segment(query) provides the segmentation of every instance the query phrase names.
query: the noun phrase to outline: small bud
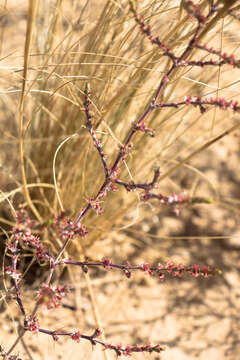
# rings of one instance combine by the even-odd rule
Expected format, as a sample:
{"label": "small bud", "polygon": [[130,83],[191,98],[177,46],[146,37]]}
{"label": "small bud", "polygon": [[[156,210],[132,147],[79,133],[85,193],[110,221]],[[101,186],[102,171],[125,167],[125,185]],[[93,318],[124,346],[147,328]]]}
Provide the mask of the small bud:
{"label": "small bud", "polygon": [[88,273],[88,268],[85,264],[84,266],[83,264],[82,269],[84,273]]}
{"label": "small bud", "polygon": [[127,278],[131,278],[131,272],[129,270],[125,269],[124,271],[124,275],[125,274]]}

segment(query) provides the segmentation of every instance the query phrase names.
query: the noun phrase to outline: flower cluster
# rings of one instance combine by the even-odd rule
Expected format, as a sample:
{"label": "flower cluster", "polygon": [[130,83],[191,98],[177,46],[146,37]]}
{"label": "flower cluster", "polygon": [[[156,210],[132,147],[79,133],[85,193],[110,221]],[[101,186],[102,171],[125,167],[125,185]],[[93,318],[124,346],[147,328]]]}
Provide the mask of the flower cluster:
{"label": "flower cluster", "polygon": [[[128,143],[129,144],[125,144],[127,145],[125,146],[120,145],[119,149],[119,153],[121,158],[119,159],[122,161],[126,160],[127,154],[128,156],[131,150],[132,150],[133,146],[132,144]],[[115,166],[113,170],[114,171],[116,171]],[[111,174],[112,176],[112,171]]]}
{"label": "flower cluster", "polygon": [[14,229],[13,227],[13,231],[19,231],[24,230],[29,231],[29,229],[33,229],[36,225],[36,221],[30,218],[29,215],[22,205],[20,205],[18,211],[16,211],[16,225]]}
{"label": "flower cluster", "polygon": [[151,136],[152,137],[156,136],[155,135],[153,130],[147,127],[146,126],[144,122],[143,121],[139,124],[140,123],[135,123],[134,121],[133,126],[133,127],[136,131],[137,130],[141,131]]}
{"label": "flower cluster", "polygon": [[5,350],[1,344],[0,347],[0,357],[5,360],[23,360],[17,355],[8,355],[6,351]]}
{"label": "flower cluster", "polygon": [[61,302],[64,296],[65,298],[66,294],[70,292],[70,289],[68,285],[61,286],[61,285],[50,286],[47,284],[43,284],[42,283],[40,291],[39,289],[39,294],[37,298],[37,303],[40,304],[44,304],[49,309],[57,308],[61,306]]}
{"label": "flower cluster", "polygon": [[78,331],[74,332],[71,336],[72,340],[77,341],[75,342],[79,343],[81,338],[81,333]]}
{"label": "flower cluster", "polygon": [[[39,237],[31,233],[31,231],[16,231],[14,235],[16,240],[17,239],[22,245],[23,246],[27,246],[28,248],[33,250],[34,254],[34,255],[40,262],[45,260],[49,260],[51,258],[50,257],[47,251],[44,246],[41,242]],[[11,244],[9,244],[8,248],[10,249],[11,248]]]}
{"label": "flower cluster", "polygon": [[4,270],[7,275],[8,275],[17,282],[21,279],[22,275],[22,274],[19,270],[13,269],[9,266],[6,266]]}
{"label": "flower cluster", "polygon": [[39,321],[36,316],[35,316],[29,315],[31,316],[26,316],[24,322],[24,329],[25,331],[29,331],[35,333],[35,334],[39,332]]}
{"label": "flower cluster", "polygon": [[103,214],[103,210],[98,199],[89,198],[88,201],[88,202],[91,206],[93,210],[94,209],[97,213],[98,215],[102,215]]}
{"label": "flower cluster", "polygon": [[50,257],[47,251],[41,242],[39,237],[33,233],[34,227],[36,226],[36,222],[28,217],[29,216],[23,207],[20,206],[19,210],[17,213],[16,225],[13,229],[12,234],[13,234],[12,238],[7,241],[6,247],[13,255],[19,253],[20,250],[19,247],[20,244],[22,248],[27,248],[33,251],[34,255],[39,261],[48,260]]}
{"label": "flower cluster", "polygon": [[105,269],[112,269],[112,260],[111,260],[107,258],[103,258],[101,261],[101,263]]}
{"label": "flower cluster", "polygon": [[75,223],[68,217],[64,211],[58,216],[57,216],[54,222],[55,227],[57,231],[57,233],[62,242],[63,242],[68,239],[74,238],[76,236],[85,237],[88,233],[88,232],[85,226],[83,226],[80,222],[76,223]]}

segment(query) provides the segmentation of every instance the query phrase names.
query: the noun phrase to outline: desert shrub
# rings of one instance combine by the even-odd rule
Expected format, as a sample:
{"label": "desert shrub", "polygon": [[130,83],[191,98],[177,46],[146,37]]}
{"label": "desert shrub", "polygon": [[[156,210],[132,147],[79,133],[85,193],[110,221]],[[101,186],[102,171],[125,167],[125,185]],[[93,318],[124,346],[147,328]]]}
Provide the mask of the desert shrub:
{"label": "desert shrub", "polygon": [[[15,186],[12,190],[4,189],[1,198],[11,211],[8,219],[1,219],[4,223],[13,226],[10,232],[3,228],[6,238],[3,274],[12,286],[9,296],[17,301],[22,319],[17,340],[8,350],[1,349],[3,358],[13,358],[12,351],[27,332],[44,333],[56,341],[62,336],[69,337],[78,342],[83,338],[93,345],[99,344],[119,355],[129,355],[135,352],[162,352],[162,345],[114,345],[101,338],[99,315],[96,315],[96,327],[90,336],[78,331],[64,331],[41,328],[37,314],[41,305],[46,305],[49,309],[59,307],[64,296],[71,290],[70,286],[57,284],[62,273],[58,268],[73,267],[82,270],[91,286],[88,274],[89,268],[118,269],[128,278],[138,270],[162,280],[166,277],[180,277],[189,274],[195,277],[208,277],[218,274],[219,270],[206,265],[184,265],[171,262],[151,266],[146,258],[146,263],[131,265],[126,258],[121,265],[106,257],[90,260],[86,258],[95,244],[113,228],[140,220],[131,217],[130,211],[144,203],[152,203],[156,209],[168,208],[177,215],[186,207],[219,201],[217,190],[205,181],[213,197],[206,196],[201,187],[189,185],[188,193],[182,190],[183,179],[191,179],[192,173],[204,179],[204,175],[190,162],[212,145],[231,134],[240,126],[235,117],[240,108],[232,93],[227,91],[234,86],[234,82],[229,83],[229,68],[233,79],[240,66],[230,40],[225,50],[216,47],[216,37],[226,28],[230,31],[238,22],[236,1],[194,1],[149,2],[138,4],[133,1],[109,2],[97,6],[98,17],[92,11],[97,5],[88,1],[83,5],[73,2],[74,13],[70,6],[59,1],[49,7],[49,14],[41,3],[38,10],[34,1],[29,1],[23,66],[11,68],[4,81],[13,82],[15,89],[5,92],[5,106],[12,103],[16,111],[16,137],[18,141],[19,167],[15,172]],[[21,283],[32,262],[45,268],[32,313],[26,311]],[[90,299],[97,314],[93,294]],[[20,92],[19,98],[12,97]]]}

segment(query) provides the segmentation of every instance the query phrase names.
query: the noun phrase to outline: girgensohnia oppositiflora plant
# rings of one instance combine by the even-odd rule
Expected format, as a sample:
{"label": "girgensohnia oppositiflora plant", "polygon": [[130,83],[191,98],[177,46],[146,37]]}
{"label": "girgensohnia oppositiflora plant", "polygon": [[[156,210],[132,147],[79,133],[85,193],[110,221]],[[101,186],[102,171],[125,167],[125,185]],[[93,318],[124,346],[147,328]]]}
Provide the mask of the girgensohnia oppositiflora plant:
{"label": "girgensohnia oppositiflora plant", "polygon": [[[206,98],[190,95],[179,101],[163,102],[159,100],[163,90],[177,69],[184,67],[198,67],[205,68],[214,66],[219,67],[225,65],[240,68],[240,62],[232,54],[228,55],[201,43],[202,38],[211,25],[221,17],[228,14],[239,19],[232,7],[236,1],[210,1],[208,11],[203,14],[200,7],[191,1],[182,1],[181,6],[196,23],[196,27],[187,46],[178,57],[167,45],[162,43],[159,37],[153,35],[150,25],[146,25],[144,18],[138,15],[137,8],[134,1],[129,2],[131,11],[143,35],[169,59],[170,63],[169,69],[161,78],[157,89],[150,103],[140,118],[133,122],[124,142],[120,147],[113,164],[109,164],[101,142],[98,137],[93,125],[91,110],[91,91],[88,83],[85,88],[84,93],[85,126],[88,130],[102,164],[105,178],[96,195],[89,198],[87,204],[80,212],[75,221],[72,220],[63,212],[56,218],[53,225],[42,225],[53,227],[62,243],[62,247],[55,257],[45,248],[36,232],[39,224],[35,220],[31,220],[25,209],[21,206],[16,214],[16,225],[12,230],[11,236],[6,242],[6,255],[11,259],[10,264],[4,268],[4,275],[12,277],[13,289],[11,293],[19,306],[22,316],[22,325],[19,336],[9,350],[0,349],[0,353],[4,359],[13,359],[18,357],[11,355],[17,344],[26,332],[41,333],[51,336],[55,342],[61,337],[66,336],[77,342],[84,340],[88,341],[94,346],[98,344],[105,348],[113,351],[118,355],[130,355],[135,352],[146,352],[150,353],[163,351],[164,347],[159,344],[153,345],[124,345],[120,344],[114,345],[100,339],[101,329],[94,329],[91,335],[83,334],[80,330],[74,331],[61,331],[42,328],[38,316],[38,308],[44,305],[49,309],[60,307],[64,296],[72,290],[68,285],[52,284],[53,275],[57,267],[70,266],[78,266],[85,274],[93,267],[100,267],[106,270],[119,270],[129,279],[134,271],[140,271],[163,280],[167,277],[181,277],[188,274],[194,277],[202,277],[206,278],[218,274],[220,270],[207,266],[200,266],[195,264],[187,266],[172,263],[152,265],[145,263],[138,265],[133,265],[128,262],[124,264],[114,264],[111,259],[104,258],[100,261],[81,261],[65,258],[64,253],[71,240],[76,237],[82,238],[87,236],[88,231],[82,222],[87,213],[91,210],[95,210],[99,216],[104,212],[101,204],[109,192],[117,191],[120,186],[124,187],[127,192],[138,190],[142,191],[141,200],[146,202],[154,199],[163,205],[171,207],[178,215],[182,207],[193,205],[197,203],[206,203],[210,201],[203,197],[190,197],[184,192],[167,196],[160,193],[158,183],[160,176],[160,169],[155,167],[151,182],[125,182],[120,180],[121,168],[122,163],[133,149],[132,141],[136,133],[141,132],[154,138],[155,133],[146,123],[149,116],[152,112],[169,107],[178,108],[185,106],[191,106],[199,108],[201,114],[205,113],[209,107],[217,107],[223,110],[231,110],[239,113],[240,107],[236,101],[228,101],[223,98]],[[21,282],[23,275],[19,269],[19,264],[24,253],[29,250],[33,253],[34,259],[41,264],[48,264],[50,269],[46,280],[39,289],[34,308],[31,313],[27,313],[24,304],[24,299],[21,289]],[[196,49],[217,56],[219,60],[189,60]],[[227,133],[214,138],[213,142],[218,140]],[[240,124],[236,124],[231,130],[237,128]]]}

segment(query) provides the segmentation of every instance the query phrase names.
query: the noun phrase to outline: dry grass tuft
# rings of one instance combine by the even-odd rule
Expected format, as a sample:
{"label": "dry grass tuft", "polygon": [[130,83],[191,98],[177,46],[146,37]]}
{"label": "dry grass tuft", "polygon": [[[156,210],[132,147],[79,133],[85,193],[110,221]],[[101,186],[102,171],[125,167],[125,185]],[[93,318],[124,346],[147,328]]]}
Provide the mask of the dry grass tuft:
{"label": "dry grass tuft", "polygon": [[[2,122],[10,123],[10,129],[3,125],[4,136],[2,142],[5,149],[12,149],[13,160],[4,163],[5,184],[11,182],[10,189],[16,188],[16,192],[6,194],[14,204],[25,199],[37,217],[45,221],[59,212],[59,202],[54,186],[53,173],[56,177],[56,182],[63,207],[76,217],[88,198],[96,193],[105,176],[100,160],[87,131],[84,127],[83,91],[86,80],[92,85],[94,108],[94,125],[103,143],[109,163],[113,162],[119,147],[130,130],[131,124],[143,112],[150,100],[162,74],[169,68],[169,61],[139,33],[129,9],[127,1],[109,1],[97,3],[89,0],[85,2],[57,0],[53,2],[41,1],[34,16],[34,8],[29,10],[27,31],[16,33],[10,19],[20,22],[26,16],[25,3],[14,10],[14,2],[8,4],[5,16],[10,22],[1,34],[2,68],[2,91],[1,108],[8,109]],[[222,132],[224,137],[234,123],[234,115],[211,108],[203,115],[199,115],[199,110],[192,107],[185,107],[181,109],[162,109],[154,112],[149,119],[149,126],[156,130],[156,140],[140,134],[134,139],[134,150],[130,158],[125,162],[121,177],[125,180],[147,181],[155,164],[161,167],[161,188],[165,191],[180,191],[185,177],[194,177],[188,189],[192,195],[201,195],[201,188],[195,185],[202,179],[207,182],[202,171],[195,167],[194,161]],[[234,99],[238,94],[235,72],[227,66],[220,68],[212,67],[204,71],[200,68],[181,68],[176,70],[165,88],[161,101],[181,100],[186,95],[209,96],[224,96],[227,100]],[[139,11],[151,25],[153,32],[177,54],[186,46],[195,26],[194,21],[180,8],[178,1],[148,2],[139,5]],[[102,237],[102,233],[122,224],[124,216],[139,205],[138,193],[125,194],[123,189],[108,197],[104,207],[104,215],[99,217],[91,212],[85,221],[91,232],[84,245],[88,247]],[[204,32],[202,41],[214,46],[239,53],[236,31],[233,37],[233,18],[227,15]],[[212,189],[213,201],[219,198],[216,184],[208,184]],[[7,43],[8,33],[18,37],[18,46],[13,42]],[[13,161],[18,162],[22,175],[10,166]],[[201,59],[208,59],[200,50],[194,54]],[[208,8],[208,1],[201,1],[202,12]],[[137,220],[129,215],[129,223]],[[53,156],[55,155],[55,167],[53,172]],[[16,146],[20,141],[20,153]],[[76,243],[74,250],[80,251]],[[23,46],[26,35],[25,53]],[[32,6],[37,5],[33,0]]]}

